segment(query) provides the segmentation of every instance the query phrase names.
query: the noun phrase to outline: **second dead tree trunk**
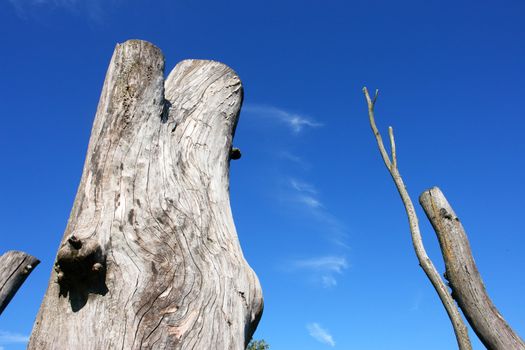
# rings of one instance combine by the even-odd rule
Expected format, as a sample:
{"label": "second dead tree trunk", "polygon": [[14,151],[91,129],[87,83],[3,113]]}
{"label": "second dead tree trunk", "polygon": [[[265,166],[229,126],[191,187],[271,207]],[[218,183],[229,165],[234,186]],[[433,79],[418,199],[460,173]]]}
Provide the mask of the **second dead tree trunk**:
{"label": "second dead tree trunk", "polygon": [[439,296],[451,321],[460,350],[470,350],[472,346],[469,338],[468,331],[455,302],[456,301],[474,331],[488,350],[525,350],[525,343],[511,328],[496,308],[487,293],[474,260],[466,234],[457,216],[440,190],[436,187],[424,192],[420,197],[420,202],[437,235],[446,267],[445,275],[449,283],[452,293],[448,292],[447,288],[425,250],[420,232],[417,214],[397,166],[397,156],[393,129],[389,126],[389,136],[391,151],[389,155],[384,145],[382,138],[375,121],[374,107],[378,96],[378,90],[372,99],[366,87],[363,89],[368,106],[370,124],[378,145],[379,150],[385,164],[394,181],[406,210],[409,222],[414,247],[419,263]]}
{"label": "second dead tree trunk", "polygon": [[164,81],[164,57],[159,49],[147,42],[134,40],[117,45],[108,70],[94,123],[81,181],[46,294],[33,329],[28,349],[244,349],[256,327],[262,312],[262,295],[258,279],[243,257],[233,221],[229,199],[229,166],[232,141],[243,97],[241,81],[232,70],[223,64],[211,61],[189,60],[179,63]]}
{"label": "second dead tree trunk", "polygon": [[458,217],[439,188],[435,187],[421,194],[419,200],[438,238],[446,268],[445,274],[452,290],[452,296],[457,302],[471,326],[483,344],[489,349],[506,350],[525,349],[525,343],[511,328],[492,302],[486,290],[474,260],[468,239],[464,229]]}

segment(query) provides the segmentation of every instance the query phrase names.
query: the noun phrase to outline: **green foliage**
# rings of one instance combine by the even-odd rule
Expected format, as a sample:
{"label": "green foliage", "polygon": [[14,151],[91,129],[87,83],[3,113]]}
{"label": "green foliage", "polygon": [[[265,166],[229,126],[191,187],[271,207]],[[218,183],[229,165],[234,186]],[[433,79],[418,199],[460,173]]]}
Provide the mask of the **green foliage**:
{"label": "green foliage", "polygon": [[270,348],[270,346],[263,340],[252,340],[248,345],[247,349],[245,350],[269,350]]}

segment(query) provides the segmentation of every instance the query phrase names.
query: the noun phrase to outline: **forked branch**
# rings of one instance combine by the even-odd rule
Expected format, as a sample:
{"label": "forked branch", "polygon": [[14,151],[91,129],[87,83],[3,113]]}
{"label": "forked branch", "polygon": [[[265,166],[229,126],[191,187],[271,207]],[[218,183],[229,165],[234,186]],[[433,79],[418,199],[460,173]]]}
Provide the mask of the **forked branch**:
{"label": "forked branch", "polygon": [[375,122],[374,109],[378,94],[377,89],[373,99],[370,96],[366,86],[363,90],[367,101],[370,124],[377,142],[379,150],[385,164],[391,175],[400,195],[408,217],[413,246],[420,265],[431,282],[443,304],[452,323],[458,344],[460,350],[472,350],[467,328],[462,318],[457,306],[448,291],[447,287],[428,256],[423,244],[416,213],[411,199],[407,191],[404,183],[397,166],[397,158],[394,134],[392,127],[389,127],[389,134],[391,149],[391,154],[389,155],[385,147],[380,133]]}

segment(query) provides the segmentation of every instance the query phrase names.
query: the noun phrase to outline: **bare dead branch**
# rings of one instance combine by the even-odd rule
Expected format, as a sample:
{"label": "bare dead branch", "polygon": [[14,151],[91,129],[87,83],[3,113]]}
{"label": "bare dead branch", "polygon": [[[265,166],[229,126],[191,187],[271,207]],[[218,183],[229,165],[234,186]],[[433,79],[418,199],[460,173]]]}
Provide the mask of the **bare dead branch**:
{"label": "bare dead branch", "polygon": [[367,88],[364,86],[363,91],[368,104],[368,108],[370,124],[376,139],[383,160],[392,177],[395,184],[400,195],[408,217],[413,246],[420,265],[438,294],[447,312],[452,324],[460,350],[472,350],[467,328],[460,314],[457,306],[448,291],[447,287],[428,256],[424,247],[419,227],[418,220],[413,204],[397,167],[397,159],[393,129],[389,129],[390,140],[392,151],[392,160],[390,159],[384,146],[380,132],[378,130],[375,122],[374,109],[378,94],[377,90],[373,101],[370,97]]}
{"label": "bare dead branch", "polygon": [[384,146],[382,138],[380,133],[377,128],[374,117],[374,109],[376,101],[378,96],[379,90],[376,91],[373,101],[370,97],[366,86],[363,90],[368,104],[369,120],[374,134],[376,138],[381,155],[385,164],[390,171],[391,167],[391,161],[387,152]]}
{"label": "bare dead branch", "polygon": [[389,130],[389,134],[391,146],[391,151],[393,167],[396,168],[397,168],[397,158],[395,141],[393,129],[390,125]]}

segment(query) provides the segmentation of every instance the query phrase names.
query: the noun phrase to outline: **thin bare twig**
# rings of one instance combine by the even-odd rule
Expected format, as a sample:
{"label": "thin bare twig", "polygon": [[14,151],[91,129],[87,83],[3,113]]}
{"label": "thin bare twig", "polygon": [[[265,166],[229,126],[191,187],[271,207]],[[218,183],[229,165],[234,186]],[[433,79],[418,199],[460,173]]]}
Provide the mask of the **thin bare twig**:
{"label": "thin bare twig", "polygon": [[453,326],[458,344],[460,350],[472,350],[467,328],[456,305],[439,273],[437,271],[427,254],[423,244],[416,213],[411,199],[406,189],[405,185],[397,167],[397,158],[394,134],[393,129],[389,127],[389,134],[391,146],[391,154],[392,158],[390,158],[384,146],[380,132],[378,130],[375,122],[374,109],[378,94],[377,89],[373,100],[371,99],[366,86],[363,91],[367,100],[370,124],[376,139],[378,147],[384,162],[391,175],[400,195],[408,217],[413,246],[420,265],[438,294],[445,308]]}
{"label": "thin bare twig", "polygon": [[395,141],[394,136],[393,128],[390,126],[388,130],[389,130],[389,135],[391,146],[392,164],[394,168],[397,168],[397,158]]}

